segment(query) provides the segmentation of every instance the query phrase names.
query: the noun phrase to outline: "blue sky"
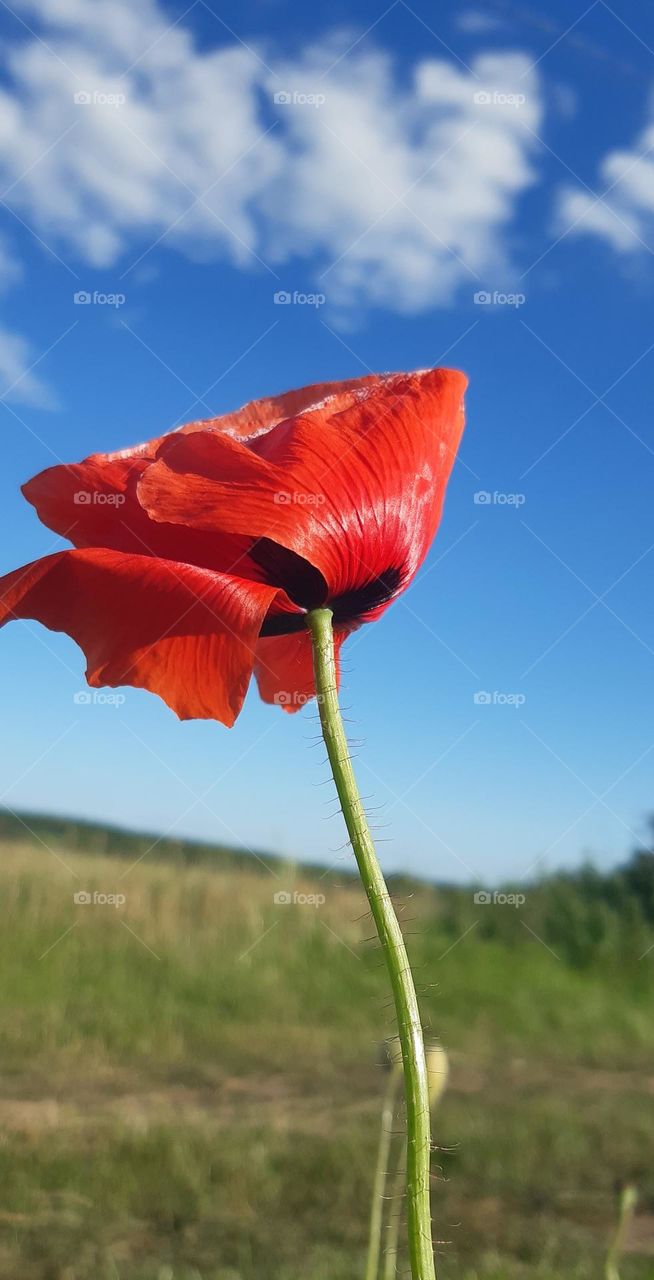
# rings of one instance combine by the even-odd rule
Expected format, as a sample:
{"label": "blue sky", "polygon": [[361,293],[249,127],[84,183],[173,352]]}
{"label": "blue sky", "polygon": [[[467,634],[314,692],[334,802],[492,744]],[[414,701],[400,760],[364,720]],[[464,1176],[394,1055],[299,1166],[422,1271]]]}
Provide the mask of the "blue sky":
{"label": "blue sky", "polygon": [[[377,624],[355,635],[345,651],[344,703],[351,709],[361,785],[375,811],[385,866],[450,880],[514,880],[592,856],[606,867],[633,848],[653,801],[652,606],[654,436],[651,423],[654,190],[654,19],[636,3],[465,6],[333,4],[328,11],[296,3],[128,4],[126,0],[16,0],[1,12],[0,209],[2,483],[2,572],[60,546],[19,495],[19,483],[51,463],[121,446],[304,382],[445,363],[469,373],[468,425],[437,541],[413,589]],[[127,688],[122,705],[75,703],[84,685],[82,656],[71,641],[30,624],[13,624],[1,634],[2,803],[277,850],[308,860],[339,860],[343,837],[311,708],[292,718],[259,703],[254,688],[234,731],[205,723],[180,724],[158,699]],[[279,291],[315,299],[276,304]]]}

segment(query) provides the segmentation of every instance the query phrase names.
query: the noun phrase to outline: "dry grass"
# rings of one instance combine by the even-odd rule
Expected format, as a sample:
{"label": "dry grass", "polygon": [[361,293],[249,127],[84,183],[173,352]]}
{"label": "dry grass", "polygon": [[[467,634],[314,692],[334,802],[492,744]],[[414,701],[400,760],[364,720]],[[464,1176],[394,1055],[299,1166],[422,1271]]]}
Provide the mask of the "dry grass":
{"label": "dry grass", "polygon": [[[0,1066],[0,1278],[10,1280],[330,1280],[353,1280],[361,1274],[381,1078],[376,1049],[392,1025],[385,978],[359,887],[287,869],[276,879],[264,872],[188,868],[65,852],[61,863],[41,848],[5,844],[0,862],[4,926],[0,939],[0,1000],[4,1044]],[[429,890],[405,910],[426,1018],[449,1049],[453,1074],[440,1114],[434,1204],[444,1280],[588,1280],[599,1275],[616,1179],[632,1176],[641,1187],[641,1206],[622,1280],[651,1278],[648,1224],[654,1203],[651,1124],[653,1030],[648,976],[605,968],[574,972],[528,937],[518,950],[471,936],[450,952]],[[325,895],[323,905],[274,903],[279,891]],[[74,902],[79,891],[125,895],[124,905]]]}

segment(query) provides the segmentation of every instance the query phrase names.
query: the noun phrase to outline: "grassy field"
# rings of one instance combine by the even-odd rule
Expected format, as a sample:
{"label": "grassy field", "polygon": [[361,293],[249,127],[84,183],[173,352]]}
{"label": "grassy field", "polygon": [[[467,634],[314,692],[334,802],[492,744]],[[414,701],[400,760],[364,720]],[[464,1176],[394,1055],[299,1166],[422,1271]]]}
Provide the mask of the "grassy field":
{"label": "grassy field", "polygon": [[[379,1045],[393,1029],[385,976],[362,894],[354,881],[276,866],[271,876],[247,860],[215,869],[81,852],[4,840],[1,850],[0,1013],[3,1028],[0,1073],[0,1279],[27,1280],[359,1280],[363,1273],[371,1176],[384,1078]],[[541,929],[526,905],[509,942],[488,929],[491,914],[511,907],[474,906],[456,926],[437,892],[426,887],[400,903],[429,1033],[448,1049],[452,1077],[436,1120],[433,1203],[442,1280],[600,1280],[620,1180],[636,1181],[641,1204],[621,1267],[621,1280],[650,1280],[654,1273],[654,1025],[650,958],[609,951],[577,965],[528,931]],[[279,892],[325,896],[322,904],[274,902]],[[74,901],[78,893],[125,896],[124,903]]]}

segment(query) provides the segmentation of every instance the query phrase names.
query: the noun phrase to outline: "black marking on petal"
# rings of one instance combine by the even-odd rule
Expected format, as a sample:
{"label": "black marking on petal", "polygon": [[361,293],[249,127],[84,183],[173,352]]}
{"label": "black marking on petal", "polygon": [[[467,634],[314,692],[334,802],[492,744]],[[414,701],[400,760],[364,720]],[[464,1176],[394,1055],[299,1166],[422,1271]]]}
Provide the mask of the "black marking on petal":
{"label": "black marking on petal", "polygon": [[251,558],[264,570],[268,584],[283,588],[294,603],[306,609],[312,609],[325,603],[327,594],[327,585],[321,573],[303,557],[268,538],[263,537],[256,540],[250,551]]}
{"label": "black marking on petal", "polygon": [[[389,602],[396,593],[403,580],[403,570],[393,566],[367,583],[332,598],[317,599],[312,603],[307,603],[306,594],[302,599],[294,597],[287,580],[279,582],[291,597],[306,610],[323,606],[332,609],[334,624],[355,623]],[[306,628],[306,614],[287,614],[269,614],[264,621],[260,633],[262,637],[293,634]]]}
{"label": "black marking on petal", "polygon": [[344,622],[353,621],[389,602],[396,592],[402,581],[402,570],[396,567],[389,567],[384,573],[376,577],[366,584],[344,593],[328,602],[334,617],[334,622]]}
{"label": "black marking on petal", "polygon": [[265,619],[260,631],[260,637],[266,637],[287,635],[307,630],[306,613],[298,614],[285,613],[276,615],[269,614]]}

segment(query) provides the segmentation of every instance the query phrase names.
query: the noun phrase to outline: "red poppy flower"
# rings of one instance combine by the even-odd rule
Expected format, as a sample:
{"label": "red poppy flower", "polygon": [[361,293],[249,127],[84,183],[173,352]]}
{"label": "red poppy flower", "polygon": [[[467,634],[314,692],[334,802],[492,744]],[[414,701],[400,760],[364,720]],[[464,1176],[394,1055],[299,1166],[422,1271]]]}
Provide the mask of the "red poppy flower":
{"label": "red poppy flower", "polygon": [[316,385],[250,404],[233,414],[194,423],[135,448],[46,469],[23,489],[46,525],[72,542],[75,547],[46,557],[0,579],[0,625],[13,618],[31,618],[73,637],[85,652],[89,685],[131,685],[157,692],[181,718],[215,718],[230,726],[238,715],[254,668],[262,698],[292,712],[314,695],[310,640],[304,614],[320,604],[332,608],[337,647],[359,624],[376,619],[411,582],[436,532],[446,485],[462,431],[465,377],[457,371],[439,369]]}

